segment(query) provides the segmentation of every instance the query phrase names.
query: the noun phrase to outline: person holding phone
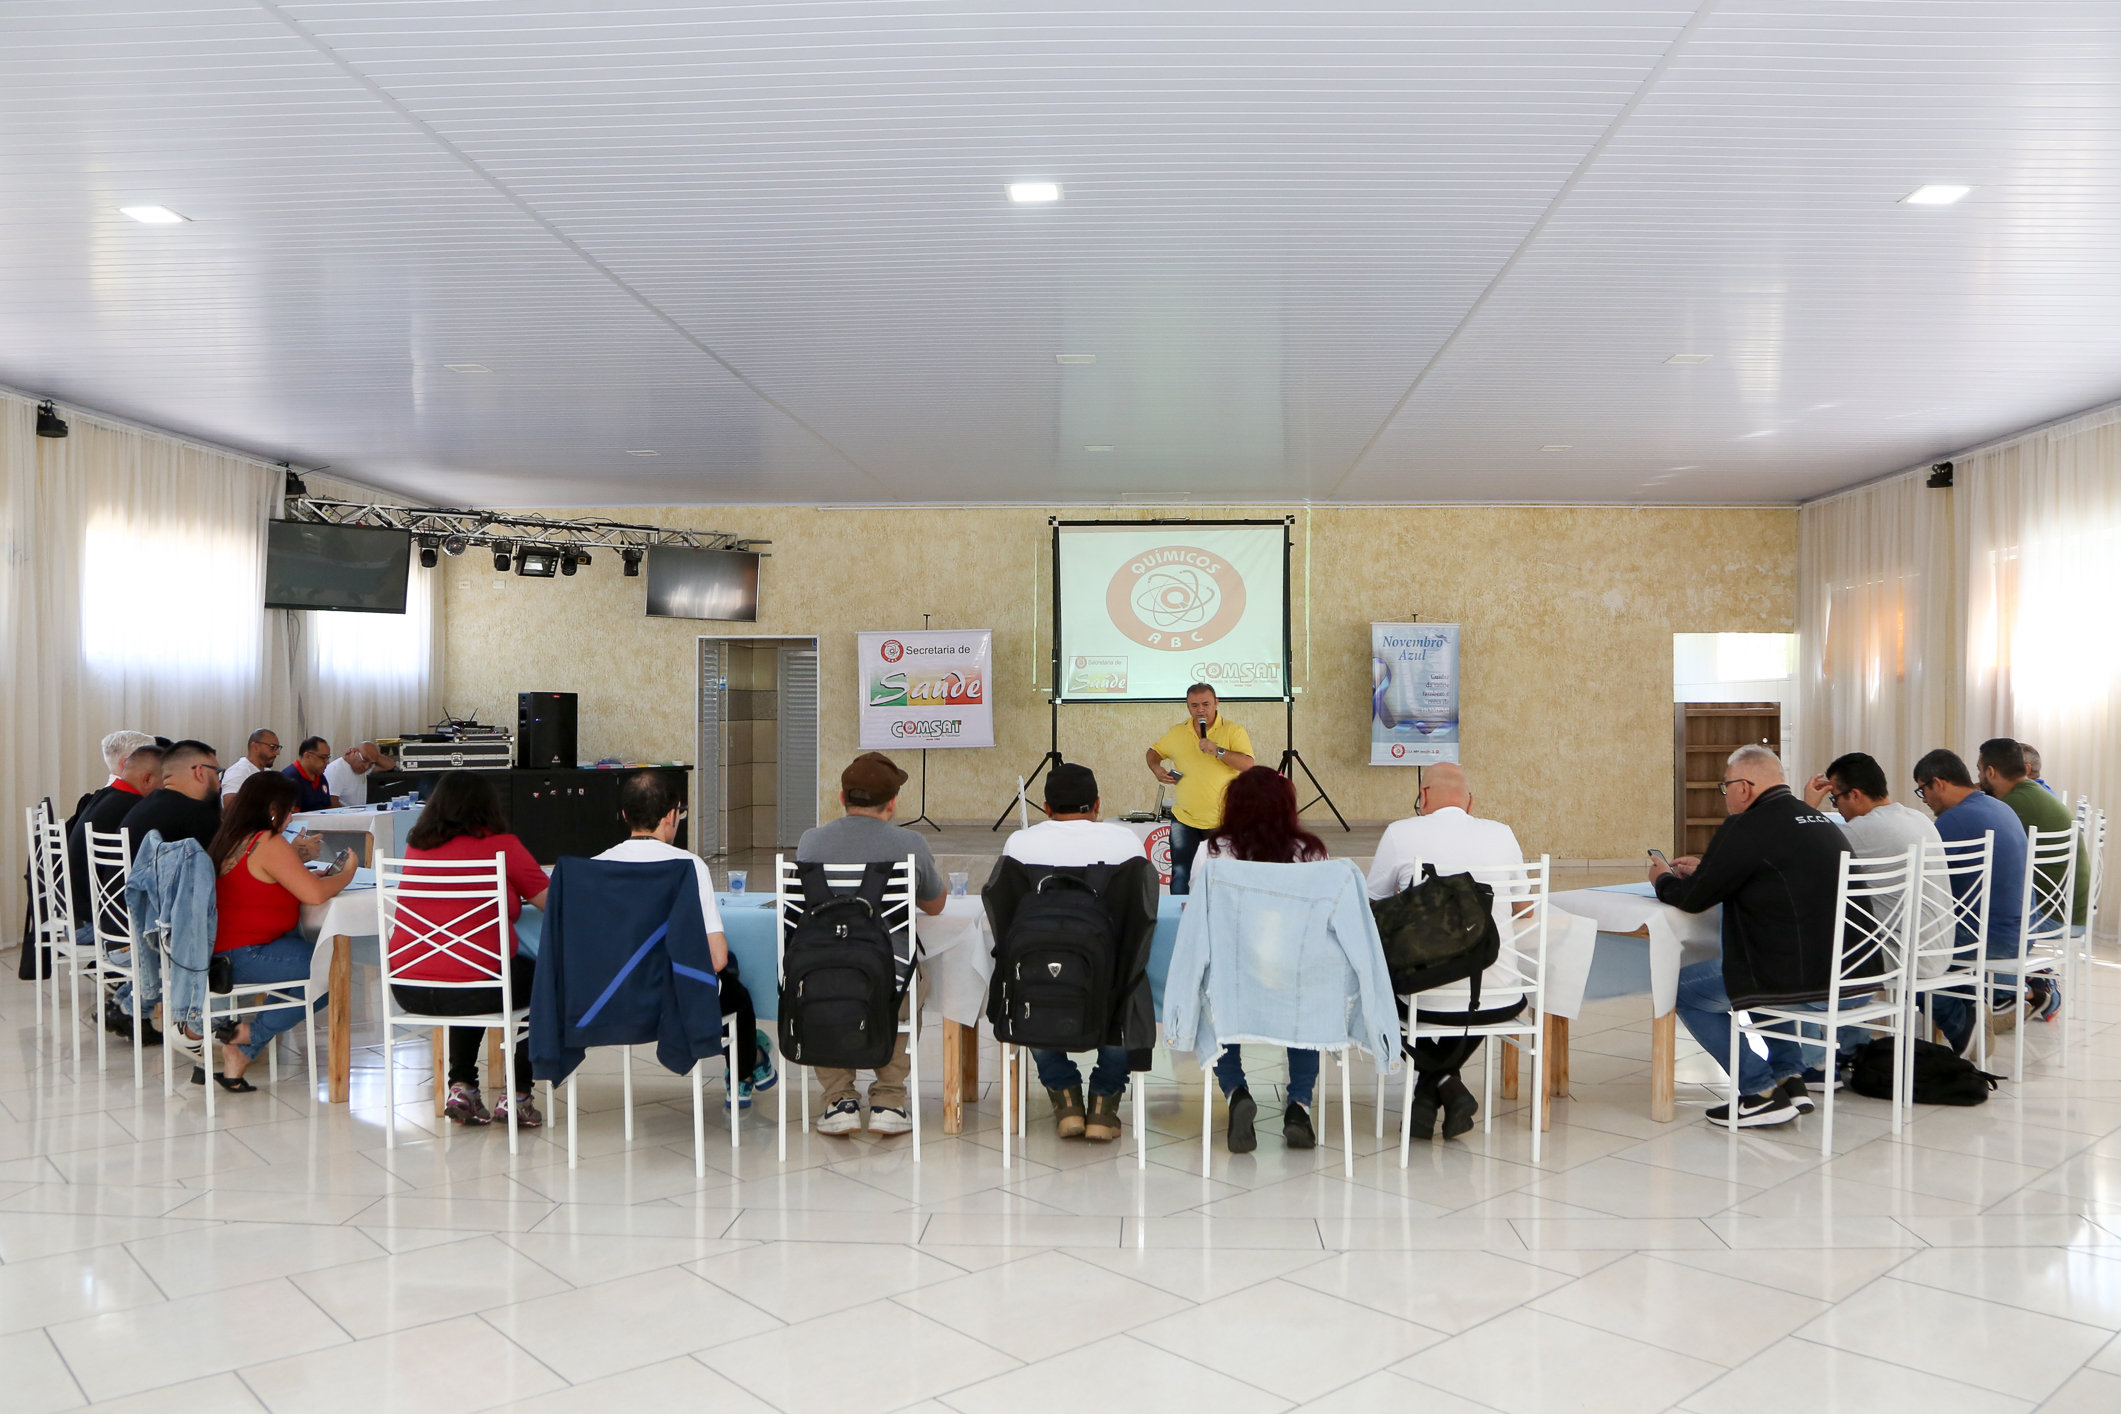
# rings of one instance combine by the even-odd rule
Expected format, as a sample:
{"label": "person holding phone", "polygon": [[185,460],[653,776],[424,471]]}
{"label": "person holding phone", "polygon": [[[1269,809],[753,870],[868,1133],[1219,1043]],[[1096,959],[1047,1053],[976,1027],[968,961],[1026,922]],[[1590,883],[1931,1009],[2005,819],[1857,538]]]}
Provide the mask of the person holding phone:
{"label": "person holding phone", "polygon": [[[1185,699],[1187,720],[1170,728],[1144,755],[1151,773],[1162,784],[1177,785],[1170,842],[1171,875],[1170,894],[1180,897],[1189,893],[1192,862],[1202,841],[1223,824],[1223,801],[1230,782],[1256,764],[1247,730],[1219,714],[1219,698],[1213,686],[1199,681],[1188,688]],[[1175,769],[1164,767],[1164,760],[1173,761]]]}
{"label": "person holding phone", "polygon": [[[305,904],[320,904],[338,895],[355,877],[353,852],[345,849],[322,876],[312,873],[282,833],[299,800],[299,786],[282,775],[263,772],[253,775],[225,805],[220,826],[205,851],[216,870],[216,955],[228,954],[236,992],[247,985],[309,976],[314,944],[299,933],[299,909]],[[225,1090],[246,1094],[257,1089],[243,1077],[250,1063],[297,1020],[291,1008],[277,1008],[251,1016],[218,1037],[224,1045],[223,1072],[213,1077]],[[326,999],[321,992],[309,999],[313,1010],[321,1009]],[[307,985],[286,990],[314,991]]]}

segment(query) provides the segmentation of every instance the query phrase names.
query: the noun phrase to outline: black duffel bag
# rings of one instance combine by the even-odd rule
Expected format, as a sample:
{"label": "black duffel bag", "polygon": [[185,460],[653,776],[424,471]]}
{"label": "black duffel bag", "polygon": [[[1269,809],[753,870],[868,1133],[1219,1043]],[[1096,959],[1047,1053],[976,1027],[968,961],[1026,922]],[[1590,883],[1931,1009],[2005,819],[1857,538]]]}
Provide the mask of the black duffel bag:
{"label": "black duffel bag", "polygon": [[1471,982],[1467,1011],[1479,1011],[1480,974],[1500,957],[1501,937],[1493,915],[1493,889],[1467,873],[1439,876],[1433,864],[1423,864],[1423,879],[1389,898],[1371,901],[1394,993],[1408,995],[1463,981]]}

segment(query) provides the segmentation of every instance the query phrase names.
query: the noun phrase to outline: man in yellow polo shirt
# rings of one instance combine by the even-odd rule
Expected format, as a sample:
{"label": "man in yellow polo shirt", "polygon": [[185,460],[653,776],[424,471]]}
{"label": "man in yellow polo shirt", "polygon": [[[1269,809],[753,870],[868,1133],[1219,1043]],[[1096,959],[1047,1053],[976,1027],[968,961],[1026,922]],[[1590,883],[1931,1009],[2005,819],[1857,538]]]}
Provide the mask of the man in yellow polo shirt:
{"label": "man in yellow polo shirt", "polygon": [[[1171,840],[1171,895],[1178,896],[1189,893],[1191,866],[1199,843],[1221,823],[1224,796],[1230,780],[1255,764],[1248,732],[1241,726],[1220,716],[1216,690],[1206,683],[1194,683],[1186,693],[1187,720],[1173,727],[1146,752],[1146,762],[1158,782],[1177,785]],[[1161,763],[1167,759],[1174,763],[1175,774]]]}

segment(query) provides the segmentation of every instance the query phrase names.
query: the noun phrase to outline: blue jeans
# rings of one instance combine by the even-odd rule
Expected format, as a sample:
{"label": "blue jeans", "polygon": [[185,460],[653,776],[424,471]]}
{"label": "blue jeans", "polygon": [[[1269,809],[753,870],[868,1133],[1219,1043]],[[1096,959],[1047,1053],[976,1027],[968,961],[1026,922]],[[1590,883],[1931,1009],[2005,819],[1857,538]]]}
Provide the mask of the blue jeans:
{"label": "blue jeans", "polygon": [[[1128,1053],[1124,1047],[1100,1046],[1097,1050],[1097,1058],[1089,1080],[1088,1094],[1094,1096],[1114,1096],[1124,1094],[1129,1080]],[[1081,1071],[1067,1052],[1033,1049],[1031,1053],[1037,1068],[1040,1084],[1050,1091],[1067,1091],[1083,1084]]]}
{"label": "blue jeans", "polygon": [[[1731,1047],[1730,1016],[1732,1008],[1724,980],[1721,959],[1712,958],[1684,966],[1679,976],[1675,1012],[1700,1047],[1728,1071]],[[1765,1094],[1788,1078],[1802,1074],[1806,1067],[1796,1040],[1770,1036],[1765,1038],[1769,1054],[1764,1060],[1741,1038],[1739,1049],[1739,1088],[1744,1095]]]}
{"label": "blue jeans", "polygon": [[[234,982],[234,994],[241,994],[248,985],[308,977],[315,946],[296,931],[264,944],[233,949],[227,953]],[[281,1007],[247,1016],[252,1039],[238,1048],[249,1059],[255,1060],[277,1036],[299,1022],[293,1007]],[[327,998],[320,992],[312,1001],[312,1011],[322,1011]],[[305,981],[301,986],[281,989],[306,995],[309,989]]]}
{"label": "blue jeans", "polygon": [[[1975,974],[1970,974],[1967,986],[1970,994],[1963,996],[1940,991],[1931,995],[1929,1006],[1932,1020],[1955,1052],[1964,1052],[1971,1041],[1976,1018],[1974,995],[1979,994]],[[1999,974],[1990,979],[1992,1000],[2013,1000],[2020,982],[2016,976]],[[2018,942],[2014,936],[2005,942],[1990,937],[1985,948],[1986,957],[2015,959],[2018,954]],[[1963,963],[1971,963],[1974,957],[1972,945],[1958,950],[1957,959]]]}
{"label": "blue jeans", "polygon": [[[1287,1098],[1292,1102],[1307,1106],[1311,1103],[1320,1066],[1320,1052],[1313,1050],[1291,1048],[1287,1051],[1289,1075]],[[1247,1086],[1239,1046],[1230,1045],[1225,1047],[1215,1065],[1214,1073],[1219,1086],[1226,1095]]]}
{"label": "blue jeans", "polygon": [[1169,891],[1172,896],[1189,895],[1191,867],[1198,847],[1211,831],[1197,828],[1174,819],[1170,826],[1171,881]]}

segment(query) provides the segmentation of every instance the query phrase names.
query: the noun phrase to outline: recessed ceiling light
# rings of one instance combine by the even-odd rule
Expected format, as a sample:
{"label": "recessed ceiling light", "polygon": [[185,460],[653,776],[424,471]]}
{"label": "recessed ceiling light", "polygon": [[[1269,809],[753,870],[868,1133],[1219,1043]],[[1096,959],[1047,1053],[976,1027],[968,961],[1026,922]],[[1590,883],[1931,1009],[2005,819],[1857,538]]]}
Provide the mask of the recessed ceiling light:
{"label": "recessed ceiling light", "polygon": [[142,224],[161,225],[187,223],[188,218],[160,205],[143,205],[118,208],[121,213]]}
{"label": "recessed ceiling light", "polygon": [[1564,451],[1573,449],[1573,444],[1548,444],[1540,447],[1539,450],[1547,453]]}
{"label": "recessed ceiling light", "polygon": [[1741,435],[1735,440],[1749,440],[1774,435],[1776,429],[1763,429]]}
{"label": "recessed ceiling light", "polygon": [[1702,353],[1679,353],[1671,356],[1664,361],[1670,365],[1695,365],[1710,361],[1714,355]]}
{"label": "recessed ceiling light", "polygon": [[1097,363],[1097,356],[1093,354],[1068,354],[1063,353],[1054,355],[1057,363],[1065,365],[1090,365]]}
{"label": "recessed ceiling light", "polygon": [[659,456],[659,451],[652,449],[627,449],[627,455],[637,457],[654,457]]}
{"label": "recessed ceiling light", "polygon": [[1050,203],[1061,199],[1063,189],[1057,182],[1020,182],[1007,184],[1005,189],[1011,202],[1023,204]]}
{"label": "recessed ceiling light", "polygon": [[1971,192],[1972,187],[1961,185],[1938,184],[1922,186],[1902,199],[1902,204],[1926,206],[1944,206],[1957,203]]}
{"label": "recessed ceiling light", "polygon": [[1115,451],[1115,446],[1107,444],[1097,444],[1093,445],[1085,445],[1083,449],[1086,453],[1109,453]]}
{"label": "recessed ceiling light", "polygon": [[493,372],[490,368],[481,364],[469,363],[449,364],[443,366],[450,371],[465,374],[485,374]]}

